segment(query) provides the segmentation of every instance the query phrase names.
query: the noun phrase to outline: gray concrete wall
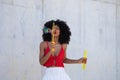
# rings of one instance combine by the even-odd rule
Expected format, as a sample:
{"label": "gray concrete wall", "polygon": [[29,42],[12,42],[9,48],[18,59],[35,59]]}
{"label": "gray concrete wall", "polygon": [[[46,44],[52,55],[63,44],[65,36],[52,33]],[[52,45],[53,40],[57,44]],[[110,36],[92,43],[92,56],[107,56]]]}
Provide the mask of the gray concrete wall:
{"label": "gray concrete wall", "polygon": [[40,34],[42,28],[40,27],[42,19],[41,14],[42,16],[42,4],[41,0],[0,0],[0,80],[40,80],[41,76],[41,69],[38,61],[39,61],[38,57],[39,45],[41,39]]}
{"label": "gray concrete wall", "polygon": [[[116,69],[117,73],[117,80],[119,80],[120,78],[119,74],[120,76],[120,5],[118,5],[117,8],[117,22],[116,33],[117,31],[116,37],[117,41],[116,39],[117,43],[116,41],[117,54],[116,57],[117,55],[117,63],[116,61],[117,67],[117,71]],[[119,2],[120,2],[120,1],[119,0]]]}
{"label": "gray concrete wall", "polygon": [[120,76],[119,78],[120,72],[120,58],[119,60],[120,52],[120,36],[119,38],[120,32],[120,0],[28,0],[1,0],[0,3],[0,65],[0,80],[41,80],[43,69],[39,64],[38,60],[39,50],[39,44],[42,40],[41,37],[42,31],[41,31],[43,24],[44,23],[49,20],[54,19],[61,19],[67,22],[67,23],[70,27],[72,34],[71,41],[69,45],[68,44],[67,55],[68,57],[74,59],[78,59],[78,58],[83,56],[83,52],[86,48],[88,51],[88,60],[87,67],[85,71],[82,70],[81,65],[77,64],[72,65],[66,64],[65,65],[65,69],[69,76],[70,76],[71,80],[120,80]]}

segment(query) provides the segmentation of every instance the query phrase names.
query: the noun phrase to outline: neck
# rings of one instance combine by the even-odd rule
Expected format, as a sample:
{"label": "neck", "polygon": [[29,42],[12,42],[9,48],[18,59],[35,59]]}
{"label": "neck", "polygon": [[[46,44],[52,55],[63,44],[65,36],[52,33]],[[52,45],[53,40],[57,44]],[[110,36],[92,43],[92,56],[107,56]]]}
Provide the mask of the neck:
{"label": "neck", "polygon": [[54,37],[54,40],[56,44],[59,42],[59,37]]}

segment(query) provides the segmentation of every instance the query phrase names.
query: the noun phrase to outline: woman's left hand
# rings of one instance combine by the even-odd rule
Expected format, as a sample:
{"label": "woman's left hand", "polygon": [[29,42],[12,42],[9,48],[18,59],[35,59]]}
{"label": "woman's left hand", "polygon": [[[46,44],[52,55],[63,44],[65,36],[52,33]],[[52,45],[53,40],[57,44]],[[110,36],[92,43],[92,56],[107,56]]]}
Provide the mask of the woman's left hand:
{"label": "woman's left hand", "polygon": [[81,64],[82,63],[86,63],[87,59],[88,58],[84,59],[83,57],[79,59],[78,58],[78,63]]}

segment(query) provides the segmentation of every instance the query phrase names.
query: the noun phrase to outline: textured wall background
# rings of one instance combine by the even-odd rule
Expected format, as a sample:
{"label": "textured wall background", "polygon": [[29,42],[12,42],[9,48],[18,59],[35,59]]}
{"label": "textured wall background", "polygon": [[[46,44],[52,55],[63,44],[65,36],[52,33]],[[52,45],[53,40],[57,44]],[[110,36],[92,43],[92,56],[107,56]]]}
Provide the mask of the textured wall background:
{"label": "textured wall background", "polygon": [[[117,34],[116,33],[117,36],[116,37],[117,41],[116,39],[117,43],[116,41],[117,52],[117,56],[116,54],[117,58],[117,63],[116,61],[117,69],[117,80],[119,80],[120,78],[119,74],[120,76],[120,6],[118,4],[117,9],[117,26],[116,30]],[[119,2],[120,4],[120,1]]]}
{"label": "textured wall background", "polygon": [[41,0],[0,0],[0,80],[40,80],[41,76],[41,69],[38,60],[38,52],[39,44],[41,39],[40,38],[41,26],[40,28],[42,17],[41,18],[42,12],[41,14],[42,6]]}
{"label": "textured wall background", "polygon": [[78,59],[78,58],[83,56],[83,53],[84,49],[88,49],[88,62],[86,71],[82,71],[81,69],[81,65],[76,64],[72,65],[65,64],[65,68],[68,74],[71,78],[73,80],[120,80],[120,76],[119,78],[120,72],[120,58],[119,60],[120,54],[120,4],[120,0],[0,0],[0,80],[41,80],[43,69],[39,64],[38,58],[39,52],[39,44],[42,40],[41,37],[42,31],[41,31],[43,23],[44,23],[49,20],[54,19],[60,19],[65,20],[70,27],[72,34],[71,41],[68,47],[67,54],[68,58]]}

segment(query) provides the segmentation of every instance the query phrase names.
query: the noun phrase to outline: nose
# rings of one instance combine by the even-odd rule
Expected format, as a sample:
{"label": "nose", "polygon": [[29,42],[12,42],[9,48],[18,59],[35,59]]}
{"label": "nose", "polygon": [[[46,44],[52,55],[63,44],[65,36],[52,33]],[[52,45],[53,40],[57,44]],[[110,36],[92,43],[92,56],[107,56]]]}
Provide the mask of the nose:
{"label": "nose", "polygon": [[54,30],[54,34],[56,34],[56,30]]}

